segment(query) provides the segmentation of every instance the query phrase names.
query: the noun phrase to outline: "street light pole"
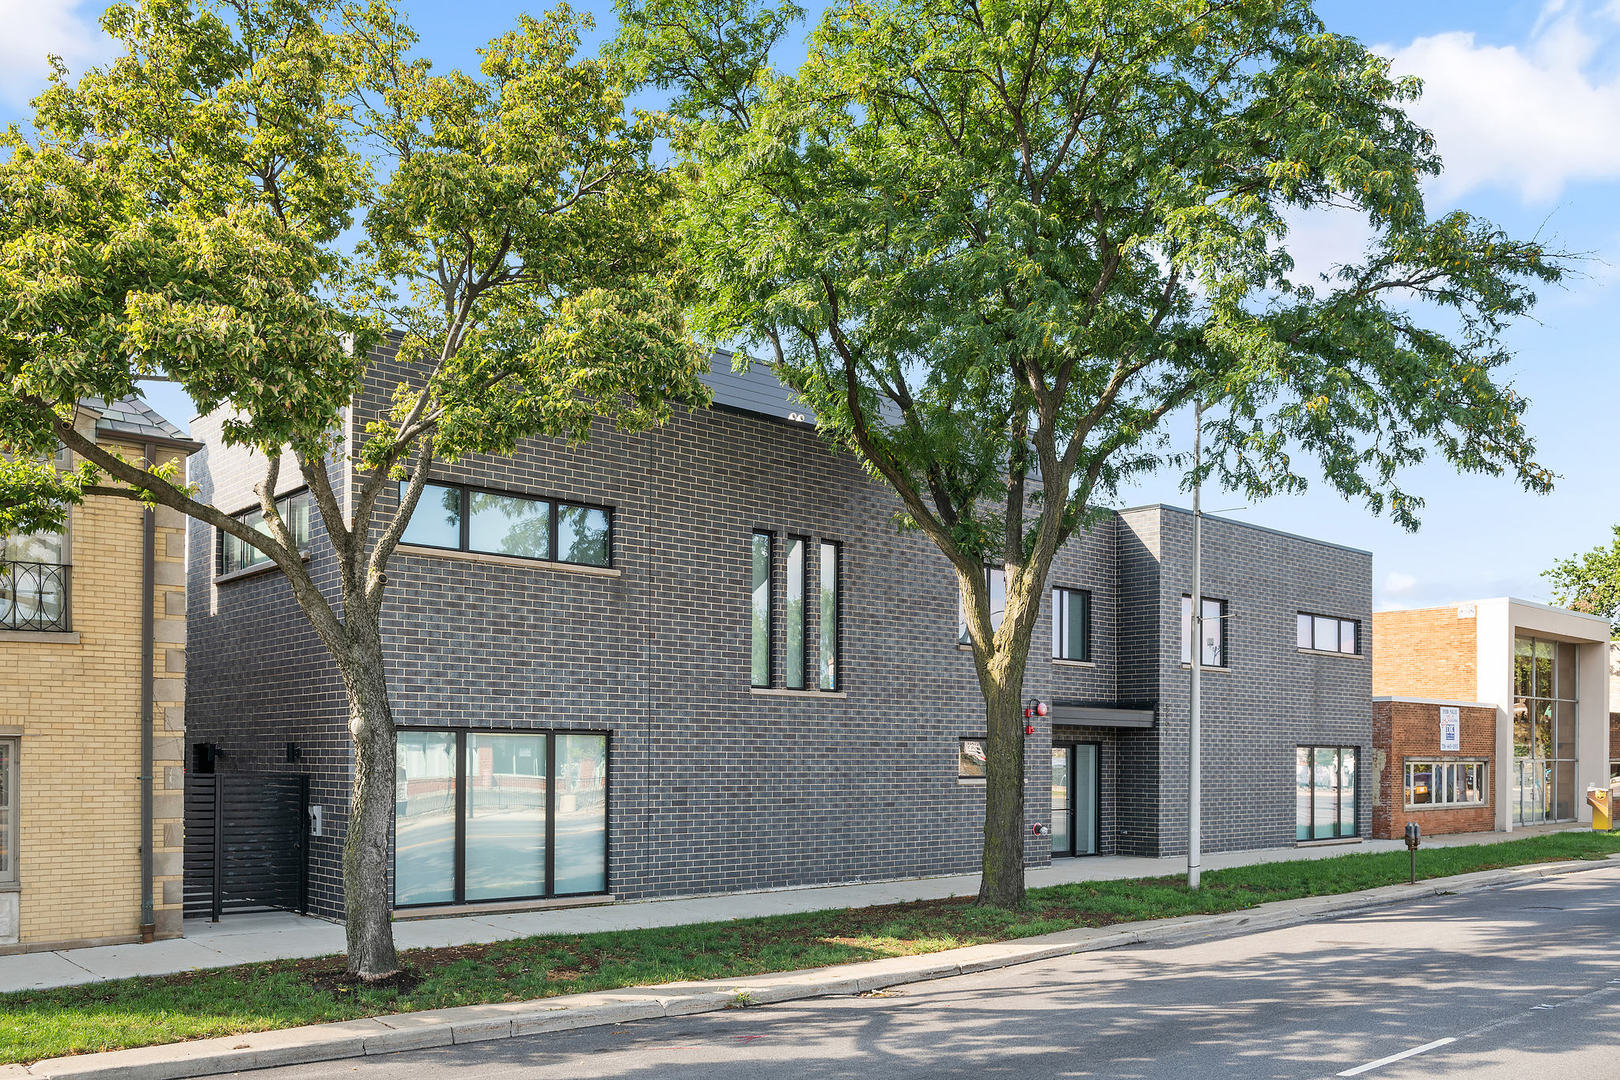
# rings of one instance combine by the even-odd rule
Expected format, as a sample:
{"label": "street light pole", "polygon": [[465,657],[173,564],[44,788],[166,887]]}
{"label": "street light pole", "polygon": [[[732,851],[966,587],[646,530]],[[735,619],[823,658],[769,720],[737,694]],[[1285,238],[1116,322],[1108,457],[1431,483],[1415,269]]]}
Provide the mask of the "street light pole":
{"label": "street light pole", "polygon": [[1193,512],[1193,537],[1190,644],[1190,679],[1188,832],[1187,882],[1190,889],[1199,889],[1201,876],[1201,683],[1203,628],[1203,603],[1201,586],[1202,536],[1201,483],[1198,471],[1201,467],[1201,431],[1202,401],[1195,401],[1195,418]]}

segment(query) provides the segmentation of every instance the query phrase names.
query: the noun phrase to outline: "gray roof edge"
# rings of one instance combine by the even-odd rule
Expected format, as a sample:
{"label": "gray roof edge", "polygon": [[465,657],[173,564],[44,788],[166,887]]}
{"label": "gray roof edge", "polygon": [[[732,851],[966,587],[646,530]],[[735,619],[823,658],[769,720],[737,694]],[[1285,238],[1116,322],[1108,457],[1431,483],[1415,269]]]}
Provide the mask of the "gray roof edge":
{"label": "gray roof edge", "polygon": [[[1203,517],[1207,520],[1214,521],[1240,528],[1253,530],[1351,553],[1374,557],[1372,551],[1280,529],[1212,514],[1204,513]],[[1151,503],[1132,507],[1115,509],[1115,513],[1122,515],[1130,513],[1152,511],[1171,512],[1191,517],[1193,512],[1189,509],[1166,503]]]}

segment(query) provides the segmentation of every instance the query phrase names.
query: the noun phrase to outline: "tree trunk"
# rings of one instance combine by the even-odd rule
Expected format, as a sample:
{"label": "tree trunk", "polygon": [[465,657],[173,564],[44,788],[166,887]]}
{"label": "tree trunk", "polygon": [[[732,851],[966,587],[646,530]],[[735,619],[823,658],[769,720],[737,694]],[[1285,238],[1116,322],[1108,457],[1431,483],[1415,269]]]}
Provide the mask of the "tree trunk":
{"label": "tree trunk", "polygon": [[1024,725],[1022,695],[1023,663],[1005,665],[1016,670],[1001,677],[981,677],[981,687],[985,695],[987,723],[985,840],[982,859],[982,875],[978,904],[1013,910],[1025,906],[1024,858],[1025,852],[1024,822],[1025,814]]}
{"label": "tree trunk", "polygon": [[392,932],[390,896],[388,890],[389,839],[393,822],[395,791],[395,727],[388,699],[380,637],[361,631],[362,639],[339,661],[350,704],[350,726],[354,749],[354,768],[349,821],[343,854],[348,973],[369,982],[398,972],[399,968]]}

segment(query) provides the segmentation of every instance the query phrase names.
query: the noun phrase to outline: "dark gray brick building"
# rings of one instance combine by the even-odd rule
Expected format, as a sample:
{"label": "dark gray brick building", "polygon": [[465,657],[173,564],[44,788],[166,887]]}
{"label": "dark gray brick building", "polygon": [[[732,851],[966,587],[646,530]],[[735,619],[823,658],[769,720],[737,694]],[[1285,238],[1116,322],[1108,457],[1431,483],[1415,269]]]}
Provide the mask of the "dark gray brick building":
{"label": "dark gray brick building", "polygon": [[[401,902],[448,904],[591,890],[631,898],[974,871],[979,861],[984,786],[970,775],[985,721],[969,652],[958,644],[958,593],[950,567],[925,538],[895,530],[896,501],[849,457],[831,452],[767,369],[737,377],[721,357],[711,378],[717,405],[639,436],[601,427],[583,446],[533,440],[515,458],[470,458],[438,467],[411,534],[391,565],[386,617],[390,688],[402,739],[396,888]],[[1190,567],[1191,515],[1156,505],[1108,513],[1061,551],[1048,582],[1090,609],[1068,659],[1055,659],[1050,595],[1036,632],[1025,697],[1049,705],[1028,741],[1029,865],[1047,864],[1056,845],[1032,826],[1057,823],[1065,851],[1154,855],[1184,851],[1188,685],[1181,625]],[[1205,596],[1224,603],[1219,663],[1205,681],[1204,838],[1208,850],[1271,846],[1326,835],[1315,820],[1333,803],[1332,833],[1366,834],[1366,794],[1344,789],[1352,756],[1334,751],[1332,793],[1299,767],[1303,747],[1370,748],[1370,555],[1220,519],[1206,519]],[[350,762],[342,686],[274,568],[230,565],[212,528],[191,523],[187,738],[218,749],[212,765],[224,774],[305,774],[323,829],[307,845],[309,902],[320,914],[341,914],[340,859]],[[229,512],[248,511],[262,467],[220,442],[218,418],[201,418],[191,432],[206,445],[190,466],[201,496]],[[770,533],[769,685],[754,685],[755,533]],[[1301,647],[1299,613],[1344,620],[1354,652]],[[318,580],[331,580],[331,555],[313,513],[307,554]],[[347,422],[352,434],[387,404],[380,393],[359,399]],[[835,686],[820,690],[824,630],[835,659]],[[824,608],[820,585],[836,553],[835,605]],[[354,478],[334,463],[336,490],[352,498]],[[285,493],[296,498],[297,470],[282,470]],[[1054,766],[1074,781],[1053,789]],[[399,374],[382,364],[379,387]]]}

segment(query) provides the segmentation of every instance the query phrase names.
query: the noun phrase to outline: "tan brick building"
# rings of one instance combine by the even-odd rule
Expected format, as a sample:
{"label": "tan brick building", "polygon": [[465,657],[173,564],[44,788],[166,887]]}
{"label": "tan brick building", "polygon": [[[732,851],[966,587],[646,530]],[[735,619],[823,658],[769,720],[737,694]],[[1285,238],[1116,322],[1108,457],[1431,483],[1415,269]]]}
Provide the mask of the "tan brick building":
{"label": "tan brick building", "polygon": [[[1610,626],[1603,618],[1506,597],[1434,608],[1376,613],[1373,617],[1372,691],[1375,698],[1407,699],[1408,705],[1394,709],[1381,729],[1375,716],[1375,750],[1391,770],[1403,769],[1403,761],[1429,767],[1425,780],[1399,777],[1402,800],[1408,787],[1445,784],[1448,825],[1476,818],[1479,827],[1508,831],[1525,825],[1592,820],[1584,792],[1609,781],[1613,724],[1610,717]],[[1437,743],[1441,707],[1462,709],[1464,741],[1475,740],[1474,748],[1442,749]],[[1463,777],[1468,763],[1486,763],[1488,789],[1478,799]],[[1488,729],[1495,748],[1487,754],[1482,743]],[[1494,723],[1487,725],[1482,709],[1495,712]],[[1438,822],[1432,803],[1425,805],[1427,816]]]}
{"label": "tan brick building", "polygon": [[[184,776],[185,526],[180,514],[117,497],[92,496],[72,509],[62,534],[0,538],[0,668],[8,673],[0,703],[0,953],[180,936]],[[111,403],[89,401],[80,407],[79,430],[130,458],[162,462],[184,457],[199,447],[137,398]]]}

